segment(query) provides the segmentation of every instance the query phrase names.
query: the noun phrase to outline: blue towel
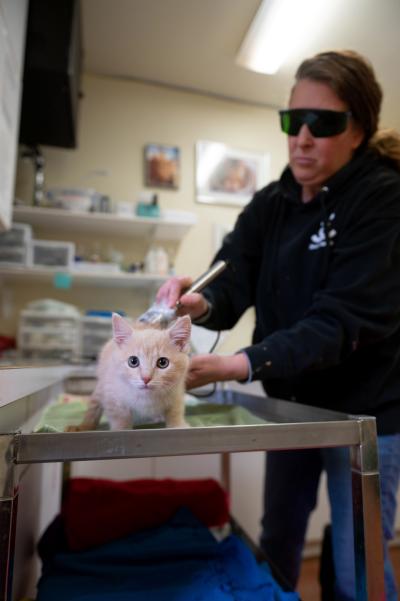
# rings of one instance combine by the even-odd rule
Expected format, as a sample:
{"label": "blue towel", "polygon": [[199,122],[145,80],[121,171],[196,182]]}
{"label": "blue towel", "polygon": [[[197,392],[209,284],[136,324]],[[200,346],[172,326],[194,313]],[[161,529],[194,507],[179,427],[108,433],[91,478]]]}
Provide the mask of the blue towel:
{"label": "blue towel", "polygon": [[299,601],[297,593],[284,593],[277,584],[266,566],[261,567],[245,544],[238,537],[231,535],[221,542],[217,542],[207,529],[184,507],[169,521],[160,527],[139,532],[84,552],[59,552],[44,561],[42,576],[38,584],[37,601],[162,601]]}

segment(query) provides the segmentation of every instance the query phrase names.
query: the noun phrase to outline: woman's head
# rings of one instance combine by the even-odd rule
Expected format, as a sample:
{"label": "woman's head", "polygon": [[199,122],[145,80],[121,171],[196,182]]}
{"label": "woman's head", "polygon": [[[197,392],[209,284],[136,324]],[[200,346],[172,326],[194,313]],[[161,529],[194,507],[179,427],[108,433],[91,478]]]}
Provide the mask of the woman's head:
{"label": "woman's head", "polygon": [[303,61],[297,70],[295,78],[297,82],[304,79],[308,79],[327,84],[333,91],[348,107],[352,114],[352,119],[363,130],[365,137],[363,141],[367,142],[377,132],[382,99],[382,91],[380,85],[377,81],[372,67],[367,60],[356,52],[348,51],[335,51],[323,52]]}
{"label": "woman's head", "polygon": [[369,140],[377,128],[382,97],[381,89],[374,76],[373,70],[363,58],[354,52],[324,52],[304,61],[297,70],[296,81],[291,93],[288,112],[282,119],[286,118],[286,123],[282,122],[282,127],[289,135],[289,147],[290,163],[294,176],[303,187],[303,200],[310,200],[327,180],[352,159],[355,152]]}

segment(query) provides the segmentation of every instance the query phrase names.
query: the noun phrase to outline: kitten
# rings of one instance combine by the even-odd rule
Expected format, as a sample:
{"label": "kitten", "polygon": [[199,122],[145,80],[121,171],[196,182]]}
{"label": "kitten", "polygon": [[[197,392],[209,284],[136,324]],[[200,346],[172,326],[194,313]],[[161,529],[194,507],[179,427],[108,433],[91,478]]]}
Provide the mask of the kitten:
{"label": "kitten", "polygon": [[131,429],[135,421],[135,415],[143,420],[164,419],[167,427],[187,427],[184,417],[184,404],[185,378],[189,362],[189,345],[191,329],[191,322],[188,316],[180,317],[166,329],[161,329],[156,326],[138,322],[132,326],[116,313],[112,315],[113,337],[104,346],[100,353],[97,371],[97,384],[91,397],[88,409],[82,423],[77,426],[69,426],[66,431],[94,430],[98,424],[103,411],[108,419],[111,430]]}

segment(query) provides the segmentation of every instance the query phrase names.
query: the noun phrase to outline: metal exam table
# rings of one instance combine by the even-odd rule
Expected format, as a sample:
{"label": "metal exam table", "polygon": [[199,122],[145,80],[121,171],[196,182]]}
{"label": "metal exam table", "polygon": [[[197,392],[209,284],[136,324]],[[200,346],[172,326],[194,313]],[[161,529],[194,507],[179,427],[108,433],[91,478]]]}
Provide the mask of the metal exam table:
{"label": "metal exam table", "polygon": [[230,390],[218,390],[210,400],[217,403],[241,405],[266,422],[254,424],[176,429],[155,428],[124,431],[32,433],[32,421],[63,386],[63,381],[77,369],[71,366],[0,368],[0,601],[12,601],[13,569],[20,483],[29,465],[47,462],[61,462],[123,458],[134,458],[221,453],[222,481],[229,488],[229,453],[249,451],[318,448],[345,446],[350,448],[352,474],[357,592],[357,601],[381,601],[384,597],[384,582],[379,480],[375,418],[361,416],[351,416],[270,398],[264,398]]}

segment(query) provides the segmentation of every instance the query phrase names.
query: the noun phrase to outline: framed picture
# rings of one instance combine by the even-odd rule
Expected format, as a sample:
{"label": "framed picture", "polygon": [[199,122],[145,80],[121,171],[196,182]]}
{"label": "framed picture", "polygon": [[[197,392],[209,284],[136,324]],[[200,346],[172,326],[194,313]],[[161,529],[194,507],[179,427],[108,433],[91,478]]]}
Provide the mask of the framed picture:
{"label": "framed picture", "polygon": [[208,141],[197,141],[196,146],[196,198],[198,202],[213,204],[243,206],[249,202],[255,192],[267,184],[269,180],[269,155],[261,152],[241,150],[229,147],[223,143]]}
{"label": "framed picture", "polygon": [[154,187],[176,189],[179,187],[180,170],[180,151],[178,147],[155,144],[149,144],[144,147],[144,159],[145,185],[149,187]]}

